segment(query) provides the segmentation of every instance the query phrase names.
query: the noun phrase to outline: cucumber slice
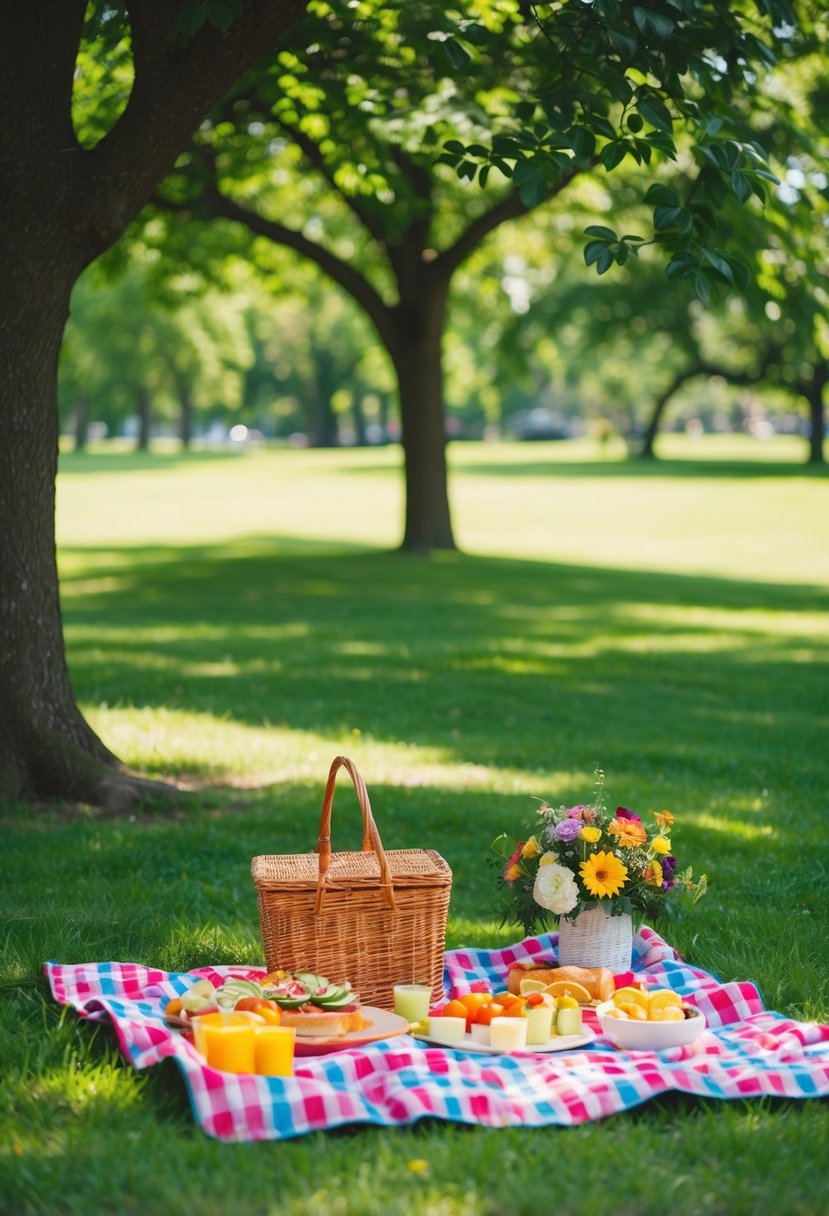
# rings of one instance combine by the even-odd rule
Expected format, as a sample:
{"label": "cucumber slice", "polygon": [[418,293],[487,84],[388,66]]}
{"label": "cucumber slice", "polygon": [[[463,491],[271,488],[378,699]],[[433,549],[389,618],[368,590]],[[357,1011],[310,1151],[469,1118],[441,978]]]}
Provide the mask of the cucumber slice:
{"label": "cucumber slice", "polygon": [[276,1004],[281,1008],[286,1009],[293,1009],[310,1002],[310,998],[308,994],[298,998],[287,997],[276,994],[269,997]]}
{"label": "cucumber slice", "polygon": [[316,1004],[323,1008],[335,1008],[355,1001],[355,996],[350,986],[339,986],[337,987],[332,987],[330,991],[323,994],[317,993],[312,996],[312,1001]]}
{"label": "cucumber slice", "polygon": [[336,998],[312,998],[313,1003],[325,1011],[334,1010],[352,1003],[355,999],[354,994],[349,992]]}
{"label": "cucumber slice", "polygon": [[324,988],[328,986],[329,982],[327,977],[311,973],[302,972],[298,973],[294,973],[293,978],[299,982],[311,993],[315,992],[319,988]]}

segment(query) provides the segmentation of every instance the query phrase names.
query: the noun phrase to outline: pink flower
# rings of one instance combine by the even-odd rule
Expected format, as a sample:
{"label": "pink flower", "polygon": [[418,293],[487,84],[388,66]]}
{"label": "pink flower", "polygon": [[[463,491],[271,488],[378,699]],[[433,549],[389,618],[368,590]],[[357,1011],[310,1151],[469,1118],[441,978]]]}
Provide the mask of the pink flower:
{"label": "pink flower", "polygon": [[567,818],[570,819],[582,820],[584,817],[584,813],[588,808],[581,804],[567,809],[566,814]]}

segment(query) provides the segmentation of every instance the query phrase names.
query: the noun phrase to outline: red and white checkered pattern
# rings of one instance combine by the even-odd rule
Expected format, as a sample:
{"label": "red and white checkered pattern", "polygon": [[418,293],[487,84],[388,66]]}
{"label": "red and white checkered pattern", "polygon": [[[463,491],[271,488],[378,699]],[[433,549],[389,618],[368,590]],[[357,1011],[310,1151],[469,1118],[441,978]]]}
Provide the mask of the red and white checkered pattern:
{"label": "red and white checkered pattern", "polygon": [[[796,1022],[765,1010],[756,987],[748,982],[723,984],[707,973],[687,965],[654,931],[644,927],[634,942],[633,971],[617,978],[617,986],[634,980],[671,987],[705,1013],[709,1028],[694,1045],[660,1052],[620,1052],[602,1038],[593,1012],[586,1011],[586,1021],[599,1035],[588,1048],[548,1055],[482,1056],[422,1045],[407,1036],[329,1055],[297,1059],[293,1078],[275,1078],[230,1074],[210,1068],[188,1040],[165,1025],[162,1011],[166,1002],[203,974],[218,984],[228,974],[256,977],[262,970],[228,967],[171,974],[133,963],[45,964],[54,999],[75,1008],[82,1017],[112,1020],[124,1056],[139,1069],[171,1056],[184,1074],[195,1118],[208,1136],[235,1141],[286,1138],[351,1123],[406,1124],[425,1116],[488,1126],[572,1125],[613,1114],[670,1090],[723,1099],[765,1095],[803,1098],[829,1095],[829,1026]],[[544,935],[501,950],[456,950],[446,955],[445,988],[450,995],[489,986],[503,987],[510,964],[556,958],[557,935]]]}

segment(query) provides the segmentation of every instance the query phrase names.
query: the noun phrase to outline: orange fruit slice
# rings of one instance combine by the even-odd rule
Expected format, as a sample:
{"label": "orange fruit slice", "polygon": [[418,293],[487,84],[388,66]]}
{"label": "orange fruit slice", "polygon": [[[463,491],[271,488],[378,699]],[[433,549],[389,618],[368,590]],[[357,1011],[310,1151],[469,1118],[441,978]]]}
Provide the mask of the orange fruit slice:
{"label": "orange fruit slice", "polygon": [[580,1004],[588,1004],[592,999],[589,991],[582,985],[573,981],[557,980],[546,985],[544,991],[551,996],[558,998],[565,996],[571,996]]}
{"label": "orange fruit slice", "polygon": [[493,1001],[481,1007],[478,1012],[476,1020],[479,1025],[489,1025],[494,1017],[503,1016],[505,1013],[505,1008],[500,1002]]}
{"label": "orange fruit slice", "polygon": [[472,992],[464,995],[458,998],[465,1007],[467,1011],[467,1016],[470,1017],[475,1021],[482,1007],[492,1002],[492,993],[480,993]]}
{"label": "orange fruit slice", "polygon": [[683,1009],[673,1006],[667,1006],[650,1013],[650,1020],[657,1022],[677,1022],[685,1020]]}
{"label": "orange fruit slice", "polygon": [[659,989],[650,993],[648,997],[648,1008],[650,1018],[655,1020],[655,1014],[666,1009],[673,1008],[681,1010],[682,1004],[679,994],[669,989]]}
{"label": "orange fruit slice", "polygon": [[629,1002],[623,1002],[615,1007],[623,1012],[631,1020],[648,1020],[648,1015],[647,1010],[640,1005]]}
{"label": "orange fruit slice", "polygon": [[643,1012],[646,1018],[649,1008],[649,996],[640,988],[632,986],[628,986],[617,989],[612,998],[614,1003],[619,1007],[630,1005],[638,1006]]}

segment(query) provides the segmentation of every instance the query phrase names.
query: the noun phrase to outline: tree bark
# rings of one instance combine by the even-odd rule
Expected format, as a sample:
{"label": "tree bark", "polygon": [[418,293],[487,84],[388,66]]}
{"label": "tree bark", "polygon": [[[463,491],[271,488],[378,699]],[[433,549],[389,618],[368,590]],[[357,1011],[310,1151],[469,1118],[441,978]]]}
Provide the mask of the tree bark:
{"label": "tree bark", "polygon": [[701,372],[699,367],[695,365],[690,368],[676,374],[671,383],[655,402],[650,418],[641,439],[638,455],[644,459],[656,460],[655,443],[667,405],[672,397],[685,382]]}
{"label": "tree bark", "polygon": [[115,806],[130,805],[140,790],[157,792],[157,783],[131,783],[119,773],[116,758],[93,733],[77,707],[65,658],[55,550],[55,487],[59,432],[56,393],[57,362],[78,259],[63,253],[40,232],[27,246],[4,241],[5,306],[0,317],[0,366],[2,370],[2,409],[8,441],[0,445],[0,650],[0,800],[33,793],[48,797],[65,797]]}
{"label": "tree bark", "polygon": [[150,395],[146,387],[142,386],[136,390],[136,400],[138,424],[138,431],[136,443],[136,450],[140,452],[148,452],[151,435],[152,419],[151,400]]}
{"label": "tree bark", "polygon": [[829,363],[822,361],[814,367],[812,376],[804,391],[809,410],[809,447],[808,464],[822,465],[824,461],[824,436],[825,424],[824,397],[826,387],[829,382]]}
{"label": "tree bark", "polygon": [[83,269],[119,237],[172,166],[211,105],[290,24],[304,6],[294,0],[250,0],[226,34],[207,26],[186,45],[173,33],[180,6],[167,0],[127,0],[136,64],[136,81],[126,110],[107,136],[91,151],[80,147],[72,124],[71,103],[74,72],[87,0],[39,0],[38,4],[5,6],[0,13],[0,254],[4,280],[0,311],[0,650],[0,801],[23,797],[70,798],[122,811],[144,796],[171,795],[174,788],[128,774],[87,723],[77,705],[65,656],[55,548],[55,484],[58,450],[57,363],[73,285]]}
{"label": "tree bark", "polygon": [[192,440],[193,401],[192,394],[188,385],[181,383],[179,387],[179,403],[180,407],[179,428],[179,437],[183,451],[189,450]]}
{"label": "tree bark", "polygon": [[436,549],[453,550],[455,546],[448,493],[445,418],[443,392],[442,342],[447,284],[435,280],[430,286],[424,285],[418,294],[417,306],[401,307],[395,311],[394,334],[391,352],[398,380],[405,468],[405,520],[401,551],[423,555]]}
{"label": "tree bark", "polygon": [[82,397],[77,397],[74,402],[73,407],[74,437],[74,447],[76,451],[81,452],[85,450],[88,442],[89,424],[89,415],[86,399]]}

